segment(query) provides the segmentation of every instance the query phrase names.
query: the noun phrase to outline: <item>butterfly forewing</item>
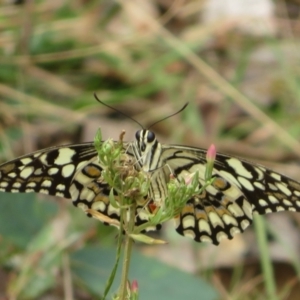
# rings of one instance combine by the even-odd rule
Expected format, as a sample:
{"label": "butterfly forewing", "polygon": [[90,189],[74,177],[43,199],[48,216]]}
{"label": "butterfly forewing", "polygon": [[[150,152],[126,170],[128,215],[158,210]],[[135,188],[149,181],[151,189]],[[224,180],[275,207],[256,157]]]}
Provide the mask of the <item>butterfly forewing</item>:
{"label": "butterfly forewing", "polygon": [[9,192],[33,192],[46,194],[68,198],[71,198],[69,190],[72,180],[77,169],[81,164],[85,164],[89,162],[89,160],[97,158],[97,154],[95,149],[91,143],[86,144],[62,146],[60,147],[53,147],[32,153],[11,161],[0,166],[0,191]]}

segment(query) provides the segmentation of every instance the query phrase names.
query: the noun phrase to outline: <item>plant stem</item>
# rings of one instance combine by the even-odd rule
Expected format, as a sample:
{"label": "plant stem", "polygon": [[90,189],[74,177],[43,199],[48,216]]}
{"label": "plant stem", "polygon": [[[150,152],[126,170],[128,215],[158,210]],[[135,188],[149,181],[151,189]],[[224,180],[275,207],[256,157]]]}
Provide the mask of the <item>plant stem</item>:
{"label": "plant stem", "polygon": [[266,287],[267,299],[274,300],[278,300],[276,288],[276,285],[274,277],[274,272],[272,263],[269,251],[268,246],[266,235],[266,229],[264,220],[259,216],[254,216],[254,225],[257,236],[258,241],[258,245],[260,253],[261,266],[264,279],[265,287]]}
{"label": "plant stem", "polygon": [[123,300],[127,299],[127,289],[128,275],[130,264],[131,254],[133,241],[129,234],[133,232],[135,221],[135,209],[136,205],[132,204],[129,209],[129,215],[130,215],[128,223],[127,224],[127,219],[126,210],[124,210],[124,216],[123,220],[125,220],[125,224],[129,225],[124,227],[126,228],[127,226],[127,230],[125,234],[125,241],[124,254],[122,270],[121,282],[120,286],[119,295],[119,300]]}

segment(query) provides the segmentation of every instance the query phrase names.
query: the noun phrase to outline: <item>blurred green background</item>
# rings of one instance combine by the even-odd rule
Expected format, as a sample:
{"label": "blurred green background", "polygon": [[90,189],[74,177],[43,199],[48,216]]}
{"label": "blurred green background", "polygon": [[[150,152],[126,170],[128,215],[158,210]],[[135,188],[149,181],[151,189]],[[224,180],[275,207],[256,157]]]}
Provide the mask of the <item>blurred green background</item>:
{"label": "blurred green background", "polygon": [[[171,0],[131,0],[123,1],[53,0],[37,1],[0,1],[0,161],[3,162],[29,152],[54,145],[92,141],[100,126],[104,137],[118,139],[121,130],[126,129],[125,140],[132,140],[136,130],[140,129],[135,123],[98,103],[92,95],[95,91],[100,99],[134,118],[146,127],[179,109],[184,103],[190,102],[185,112],[152,127],[162,143],[175,143],[207,148],[213,141],[218,151],[240,156],[262,164],[300,181],[299,163],[300,147],[300,102],[299,1]],[[230,241],[224,241],[217,247],[205,244],[199,244],[177,235],[172,224],[165,225],[159,236],[170,243],[164,246],[135,245],[130,277],[138,281],[142,299],[298,299],[300,290],[300,218],[298,214],[285,212],[259,219],[255,226]],[[31,194],[15,195],[0,193],[0,299],[100,299],[115,256],[117,231],[88,218],[68,200]],[[260,242],[253,228],[263,236],[268,243]],[[261,269],[261,258],[269,254],[270,258],[264,261]]]}

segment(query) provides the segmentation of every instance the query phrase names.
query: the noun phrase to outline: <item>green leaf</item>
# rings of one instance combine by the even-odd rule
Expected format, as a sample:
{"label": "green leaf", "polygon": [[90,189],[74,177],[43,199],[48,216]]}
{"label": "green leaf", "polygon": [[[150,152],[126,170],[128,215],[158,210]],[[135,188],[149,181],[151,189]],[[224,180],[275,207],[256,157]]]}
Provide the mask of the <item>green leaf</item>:
{"label": "green leaf", "polygon": [[3,238],[7,238],[14,244],[22,248],[26,248],[28,241],[40,231],[41,227],[57,213],[57,206],[55,202],[43,201],[38,200],[34,194],[18,194],[0,193],[0,234]]}
{"label": "green leaf", "polygon": [[[137,279],[139,286],[140,299],[146,300],[150,300],[154,299],[159,300],[171,299],[175,300],[190,299],[200,299],[211,300],[219,298],[213,287],[199,278],[167,265],[154,259],[143,256],[136,252],[133,252],[129,277],[131,281]],[[105,284],[114,264],[116,250],[113,248],[102,248],[94,246],[95,247],[87,247],[75,252],[71,256],[71,263],[72,273],[79,282],[83,285],[91,292],[96,295],[101,296],[104,290]],[[120,270],[118,270],[116,278],[111,291],[117,291],[120,280]]]}

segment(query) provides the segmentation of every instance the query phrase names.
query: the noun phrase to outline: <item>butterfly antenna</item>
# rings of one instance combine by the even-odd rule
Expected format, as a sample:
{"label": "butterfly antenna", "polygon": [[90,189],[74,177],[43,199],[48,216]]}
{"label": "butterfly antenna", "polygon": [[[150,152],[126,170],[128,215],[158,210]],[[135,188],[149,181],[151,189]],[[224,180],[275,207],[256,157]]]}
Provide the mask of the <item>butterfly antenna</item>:
{"label": "butterfly antenna", "polygon": [[136,120],[130,116],[119,110],[105,103],[99,99],[96,93],[94,93],[94,96],[97,101],[101,104],[107,107],[124,116],[129,119],[130,119],[136,123],[143,129],[145,128]]}
{"label": "butterfly antenna", "polygon": [[149,126],[148,129],[149,129],[158,123],[159,123],[178,114],[184,110],[187,106],[189,103],[187,103],[189,102],[185,103],[183,107],[181,109],[174,113],[164,118],[157,121]]}

